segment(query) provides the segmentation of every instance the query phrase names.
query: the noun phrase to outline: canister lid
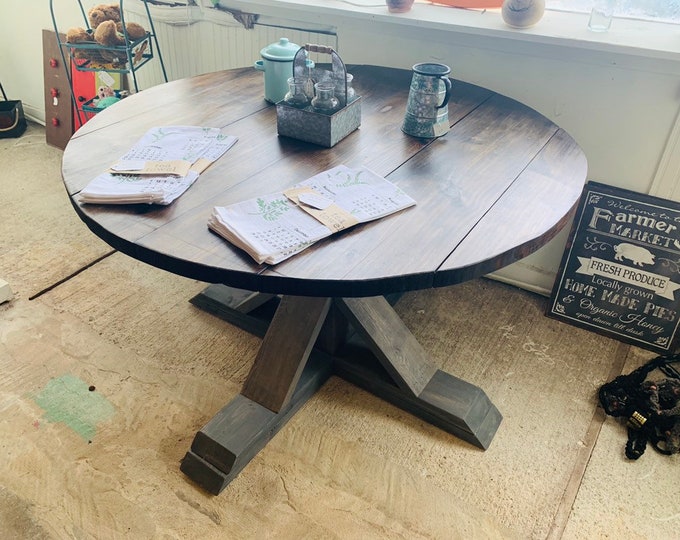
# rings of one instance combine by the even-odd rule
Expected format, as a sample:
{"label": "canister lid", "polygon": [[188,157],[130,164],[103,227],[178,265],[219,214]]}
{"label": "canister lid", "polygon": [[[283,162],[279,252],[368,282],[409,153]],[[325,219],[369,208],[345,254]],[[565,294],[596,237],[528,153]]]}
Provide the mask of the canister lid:
{"label": "canister lid", "polygon": [[281,38],[277,43],[273,43],[262,49],[260,53],[263,58],[274,61],[293,61],[296,53],[300,49],[299,45],[292,43],[286,38]]}

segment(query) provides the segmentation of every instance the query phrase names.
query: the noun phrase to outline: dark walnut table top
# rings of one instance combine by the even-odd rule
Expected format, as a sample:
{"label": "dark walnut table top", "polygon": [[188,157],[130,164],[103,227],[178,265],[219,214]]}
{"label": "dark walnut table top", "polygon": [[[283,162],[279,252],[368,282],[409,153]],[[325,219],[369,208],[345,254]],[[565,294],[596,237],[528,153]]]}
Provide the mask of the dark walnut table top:
{"label": "dark walnut table top", "polygon": [[[63,154],[63,179],[77,213],[92,231],[118,250],[160,268],[198,280],[262,292],[333,297],[363,297],[454,284],[485,274],[522,258],[548,241],[566,224],[579,197],[586,178],[587,164],[582,150],[566,132],[530,108],[492,91],[454,80],[449,108],[450,132],[435,140],[416,139],[401,132],[412,71],[369,66],[352,66],[355,89],[362,98],[362,126],[331,149],[277,136],[275,107],[264,101],[262,73],[251,68],[223,71],[180,80],[144,90],[99,113],[74,135]],[[363,165],[392,181],[418,202],[416,206],[395,215],[336,234],[276,266],[257,265],[250,257],[207,229],[207,222],[213,207],[226,205],[284,189],[338,164],[354,167]],[[78,202],[78,191],[128,150],[149,128],[164,125],[196,125],[222,128],[225,133],[239,137],[237,144],[200,176],[196,183],[170,206],[137,205],[125,206],[83,205]]]}

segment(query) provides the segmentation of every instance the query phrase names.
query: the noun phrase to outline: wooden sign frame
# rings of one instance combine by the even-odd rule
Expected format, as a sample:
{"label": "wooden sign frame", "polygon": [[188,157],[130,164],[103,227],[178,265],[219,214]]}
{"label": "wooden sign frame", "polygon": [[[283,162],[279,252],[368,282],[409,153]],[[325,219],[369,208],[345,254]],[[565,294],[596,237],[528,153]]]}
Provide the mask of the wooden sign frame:
{"label": "wooden sign frame", "polygon": [[680,320],[680,204],[659,198],[589,181],[584,188],[547,310],[547,316],[662,354],[673,353],[678,346],[678,327]]}

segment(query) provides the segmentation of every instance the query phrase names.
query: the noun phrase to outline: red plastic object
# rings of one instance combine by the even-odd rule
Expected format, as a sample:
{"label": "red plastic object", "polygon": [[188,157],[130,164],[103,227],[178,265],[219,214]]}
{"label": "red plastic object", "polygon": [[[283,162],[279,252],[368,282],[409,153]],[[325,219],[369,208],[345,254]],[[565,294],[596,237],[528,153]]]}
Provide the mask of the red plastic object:
{"label": "red plastic object", "polygon": [[53,97],[58,97],[59,95],[59,91],[58,89],[53,87],[54,88],[50,88],[50,95]]}
{"label": "red plastic object", "polygon": [[[81,71],[77,69],[76,63],[79,60],[72,60],[72,85],[73,93],[78,104],[82,104],[94,97],[96,92],[95,85],[95,73],[92,71]],[[80,111],[74,110],[74,125],[75,129],[79,128],[92,117],[90,114]]]}
{"label": "red plastic object", "polygon": [[53,126],[59,126],[60,124],[59,118],[53,117],[51,121]]}
{"label": "red plastic object", "polygon": [[59,66],[58,61],[54,58],[50,58],[49,61],[49,65],[53,68],[55,68]]}

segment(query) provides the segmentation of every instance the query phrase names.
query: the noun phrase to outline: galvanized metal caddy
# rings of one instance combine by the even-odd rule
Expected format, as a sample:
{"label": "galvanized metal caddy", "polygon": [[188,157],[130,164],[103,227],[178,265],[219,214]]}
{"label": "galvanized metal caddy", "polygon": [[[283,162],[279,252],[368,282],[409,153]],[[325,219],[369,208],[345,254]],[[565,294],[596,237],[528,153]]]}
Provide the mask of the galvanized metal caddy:
{"label": "galvanized metal caddy", "polygon": [[[323,81],[333,81],[335,86],[335,95],[338,99],[340,108],[332,114],[325,114],[314,110],[310,105],[304,108],[298,108],[287,105],[284,100],[277,103],[277,131],[280,136],[285,136],[328,147],[332,147],[361,125],[361,96],[356,96],[348,101],[347,71],[345,65],[335,50],[330,47],[310,44],[306,44],[297,51],[293,63],[293,76],[308,78],[311,84]],[[306,61],[308,52],[326,53],[331,55],[331,71],[315,66],[309,67]]]}

